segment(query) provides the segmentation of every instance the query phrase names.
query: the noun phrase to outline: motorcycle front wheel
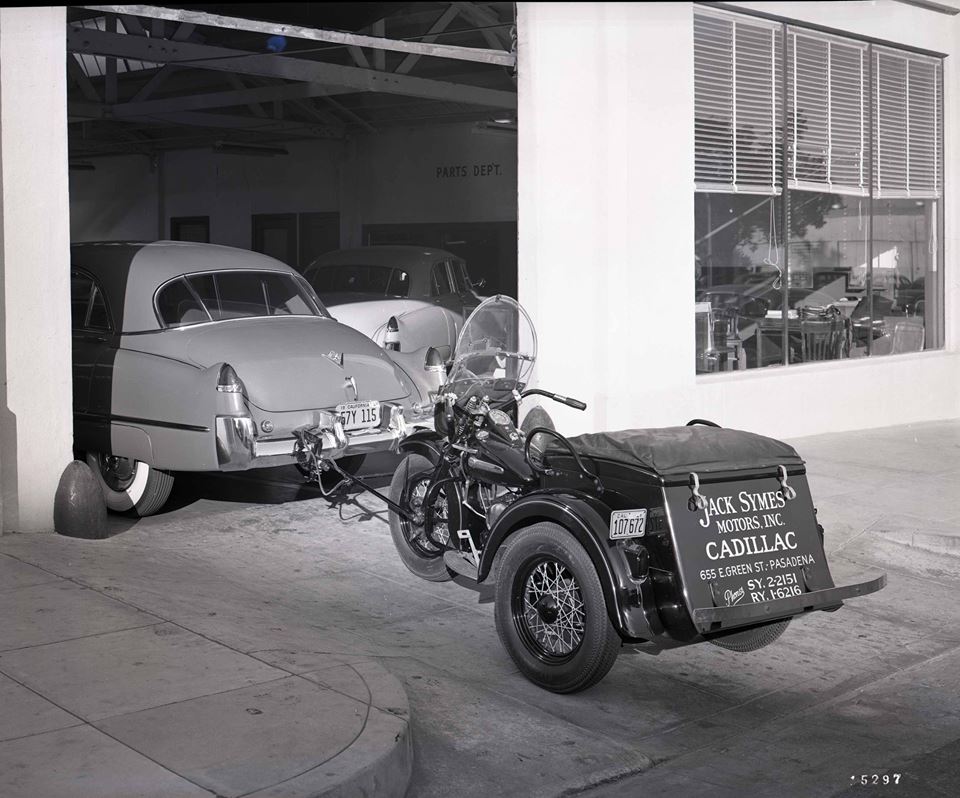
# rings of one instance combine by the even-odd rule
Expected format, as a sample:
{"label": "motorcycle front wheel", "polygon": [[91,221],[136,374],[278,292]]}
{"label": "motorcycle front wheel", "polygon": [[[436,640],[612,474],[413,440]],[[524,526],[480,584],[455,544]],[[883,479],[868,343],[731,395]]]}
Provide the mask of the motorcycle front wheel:
{"label": "motorcycle front wheel", "polygon": [[439,582],[451,580],[454,574],[444,564],[443,555],[448,546],[450,530],[460,528],[455,518],[451,518],[451,509],[448,505],[446,492],[442,490],[431,506],[426,506],[425,499],[434,466],[427,458],[417,454],[409,454],[401,461],[392,478],[389,495],[392,502],[408,510],[414,519],[407,519],[391,510],[388,514],[391,536],[403,564],[415,575],[425,580]]}
{"label": "motorcycle front wheel", "polygon": [[545,689],[559,693],[571,693],[583,690],[599,682],[613,666],[622,645],[621,639],[609,620],[599,578],[590,557],[574,536],[557,523],[541,522],[514,533],[507,541],[497,577],[495,604],[495,623],[502,643],[521,672],[532,682]]}

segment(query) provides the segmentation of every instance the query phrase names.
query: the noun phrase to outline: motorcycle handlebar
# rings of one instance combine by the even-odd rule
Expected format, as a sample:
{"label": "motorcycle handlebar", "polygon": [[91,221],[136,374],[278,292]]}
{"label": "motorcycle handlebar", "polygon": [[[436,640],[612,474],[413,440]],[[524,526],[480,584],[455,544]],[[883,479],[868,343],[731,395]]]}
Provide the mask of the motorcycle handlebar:
{"label": "motorcycle handlebar", "polygon": [[586,410],[587,404],[579,400],[564,396],[538,388],[525,390],[521,394],[521,398],[531,395],[541,395],[579,410]]}

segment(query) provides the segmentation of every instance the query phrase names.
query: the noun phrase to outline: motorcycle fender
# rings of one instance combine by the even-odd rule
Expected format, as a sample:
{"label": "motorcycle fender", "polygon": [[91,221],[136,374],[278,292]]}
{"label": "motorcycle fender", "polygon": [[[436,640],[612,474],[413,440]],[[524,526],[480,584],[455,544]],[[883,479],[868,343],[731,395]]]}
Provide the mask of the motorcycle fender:
{"label": "motorcycle fender", "polygon": [[413,433],[404,438],[398,445],[399,452],[420,454],[428,459],[434,466],[441,460],[441,436],[432,430],[422,430]]}
{"label": "motorcycle fender", "polygon": [[478,571],[478,582],[483,582],[489,574],[498,551],[512,533],[541,521],[552,521],[562,526],[572,534],[585,549],[594,565],[600,581],[609,618],[622,637],[632,638],[637,635],[628,620],[629,614],[622,585],[629,583],[629,573],[624,573],[624,564],[608,554],[605,543],[608,537],[608,525],[597,511],[582,499],[572,495],[551,493],[524,497],[510,505],[500,516],[491,530],[481,555]]}

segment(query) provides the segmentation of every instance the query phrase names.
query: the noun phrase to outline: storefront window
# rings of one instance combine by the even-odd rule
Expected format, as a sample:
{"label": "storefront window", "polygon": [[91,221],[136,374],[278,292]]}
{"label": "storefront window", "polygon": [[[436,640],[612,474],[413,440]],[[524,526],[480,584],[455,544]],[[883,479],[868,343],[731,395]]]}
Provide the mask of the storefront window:
{"label": "storefront window", "polygon": [[912,352],[942,346],[943,286],[939,266],[942,222],[942,65],[940,59],[741,14],[699,7],[695,14],[695,84],[696,94],[695,295],[696,371],[700,373]]}
{"label": "storefront window", "polygon": [[940,298],[943,292],[936,266],[936,239],[933,234],[937,227],[938,204],[935,200],[909,199],[880,199],[874,201],[873,229],[874,253],[871,273],[872,329],[869,354],[873,356],[903,353],[938,347],[940,342],[937,336],[941,314]]}
{"label": "storefront window", "polygon": [[[756,366],[758,362],[758,326],[768,313],[781,307],[782,263],[782,237],[777,233],[782,213],[780,197],[698,192],[695,196],[696,229],[698,233],[696,252],[697,372],[704,373],[731,368],[739,369]],[[767,362],[776,362],[780,355],[780,341],[765,341],[767,348],[761,351]]]}
{"label": "storefront window", "polygon": [[780,324],[786,336],[785,362],[792,364],[820,360],[832,360],[857,356],[853,348],[857,331],[855,318],[863,309],[863,292],[858,276],[864,272],[868,257],[869,198],[798,190],[788,191],[788,207],[790,235],[788,257],[789,312]]}

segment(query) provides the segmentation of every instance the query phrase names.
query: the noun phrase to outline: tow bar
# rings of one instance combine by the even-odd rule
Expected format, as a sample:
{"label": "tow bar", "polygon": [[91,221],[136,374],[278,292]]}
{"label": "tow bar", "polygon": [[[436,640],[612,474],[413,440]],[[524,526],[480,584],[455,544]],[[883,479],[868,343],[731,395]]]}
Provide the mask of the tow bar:
{"label": "tow bar", "polygon": [[[357,485],[365,491],[373,494],[386,503],[391,510],[410,522],[416,523],[416,519],[409,510],[402,507],[355,475],[348,474],[339,467],[333,457],[344,454],[348,445],[347,440],[339,421],[334,421],[333,429],[327,429],[321,426],[310,428],[304,427],[294,431],[298,444],[297,448],[303,457],[309,457],[312,461],[311,471],[316,474],[316,481],[322,493],[326,496],[334,491],[325,491],[320,481],[322,470],[332,469],[345,481],[353,485]],[[330,435],[334,446],[329,448],[328,453],[324,455],[324,435]]]}

